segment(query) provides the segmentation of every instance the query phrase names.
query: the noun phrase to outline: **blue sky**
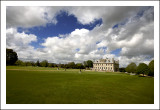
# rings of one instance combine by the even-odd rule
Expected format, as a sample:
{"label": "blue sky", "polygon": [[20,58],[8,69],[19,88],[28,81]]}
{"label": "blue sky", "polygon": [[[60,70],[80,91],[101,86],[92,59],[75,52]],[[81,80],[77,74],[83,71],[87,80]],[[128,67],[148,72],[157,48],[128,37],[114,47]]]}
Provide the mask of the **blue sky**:
{"label": "blue sky", "polygon": [[[90,60],[109,57],[110,58],[115,58],[116,60],[120,60],[120,64],[122,67],[133,61],[137,64],[141,61],[147,63],[154,58],[154,38],[153,34],[154,14],[154,7],[88,7],[45,7],[7,7],[7,31],[6,35],[7,39],[7,48],[12,48],[18,53],[19,59],[26,61],[35,61],[41,58],[40,60],[48,60],[49,62],[60,63],[66,63],[71,61],[78,62],[82,62],[86,60]],[[146,49],[146,42],[148,46]]]}
{"label": "blue sky", "polygon": [[40,45],[43,41],[45,38],[55,36],[63,35],[68,34],[75,30],[76,29],[80,29],[84,28],[90,30],[92,30],[95,26],[103,24],[102,23],[102,19],[97,19],[92,23],[84,25],[78,22],[76,17],[72,15],[68,15],[68,13],[64,11],[61,12],[61,13],[56,16],[56,18],[58,22],[57,24],[49,23],[46,24],[46,26],[38,26],[30,28],[28,28],[18,27],[18,30],[17,31],[21,33],[22,32],[24,31],[26,34],[33,34],[37,36],[38,36],[38,42],[31,42],[31,45],[35,47],[36,48],[37,48],[44,47]]}

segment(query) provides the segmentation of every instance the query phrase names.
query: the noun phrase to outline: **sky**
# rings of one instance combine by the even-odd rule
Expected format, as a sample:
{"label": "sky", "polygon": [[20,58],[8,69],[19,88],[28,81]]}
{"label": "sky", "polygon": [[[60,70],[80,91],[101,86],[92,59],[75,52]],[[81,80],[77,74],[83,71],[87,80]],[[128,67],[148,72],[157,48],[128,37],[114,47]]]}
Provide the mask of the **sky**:
{"label": "sky", "polygon": [[142,6],[89,6],[64,6],[66,7],[58,6],[47,6],[39,7],[24,6],[26,7],[18,6],[8,6],[6,9],[6,47],[12,49],[17,52],[19,60],[28,61],[47,60],[51,63],[66,63],[74,61],[75,63],[79,63],[88,60],[96,60],[102,58],[113,58],[118,61],[119,59],[120,67],[126,67],[129,63],[134,62],[138,65],[140,63],[144,63],[148,64],[150,61],[154,59],[154,7]]}

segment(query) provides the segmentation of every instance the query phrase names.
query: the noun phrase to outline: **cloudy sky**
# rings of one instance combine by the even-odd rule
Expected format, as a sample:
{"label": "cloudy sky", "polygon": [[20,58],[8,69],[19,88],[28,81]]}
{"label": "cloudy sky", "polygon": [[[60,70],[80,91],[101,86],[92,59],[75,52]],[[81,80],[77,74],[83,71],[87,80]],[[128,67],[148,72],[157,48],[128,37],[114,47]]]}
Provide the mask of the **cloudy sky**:
{"label": "cloudy sky", "polygon": [[19,60],[28,61],[47,60],[53,63],[65,63],[73,61],[77,63],[78,62],[82,62],[86,60],[94,60],[102,58],[114,58],[120,61],[120,67],[124,67],[132,62],[138,63],[143,62],[148,64],[154,57],[154,7],[136,7],[132,6],[128,7],[120,6],[122,7],[104,6],[106,7],[98,6],[89,6],[61,7],[57,6],[51,7],[29,7],[11,6],[6,7],[6,47],[12,49],[17,52]]}

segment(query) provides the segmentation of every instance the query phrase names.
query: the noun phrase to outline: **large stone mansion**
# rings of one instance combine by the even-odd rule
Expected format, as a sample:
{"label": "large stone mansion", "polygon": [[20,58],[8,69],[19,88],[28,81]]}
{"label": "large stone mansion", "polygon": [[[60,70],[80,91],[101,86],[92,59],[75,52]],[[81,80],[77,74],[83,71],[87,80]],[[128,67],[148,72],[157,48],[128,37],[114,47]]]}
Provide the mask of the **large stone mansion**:
{"label": "large stone mansion", "polygon": [[114,60],[114,58],[110,59],[106,58],[107,59],[103,59],[95,60],[95,62],[93,62],[93,70],[98,71],[104,71],[111,72],[115,72],[119,71],[119,60],[117,61]]}

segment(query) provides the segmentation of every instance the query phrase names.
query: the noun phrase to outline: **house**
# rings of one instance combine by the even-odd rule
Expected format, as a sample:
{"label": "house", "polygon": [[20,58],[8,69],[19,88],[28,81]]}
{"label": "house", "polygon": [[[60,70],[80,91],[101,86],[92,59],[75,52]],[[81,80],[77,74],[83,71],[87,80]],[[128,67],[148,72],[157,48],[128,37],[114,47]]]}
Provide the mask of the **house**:
{"label": "house", "polygon": [[102,59],[96,60],[93,62],[93,70],[98,71],[104,71],[111,72],[115,72],[119,71],[119,60],[115,61],[113,57],[112,59],[107,58],[106,59]]}

